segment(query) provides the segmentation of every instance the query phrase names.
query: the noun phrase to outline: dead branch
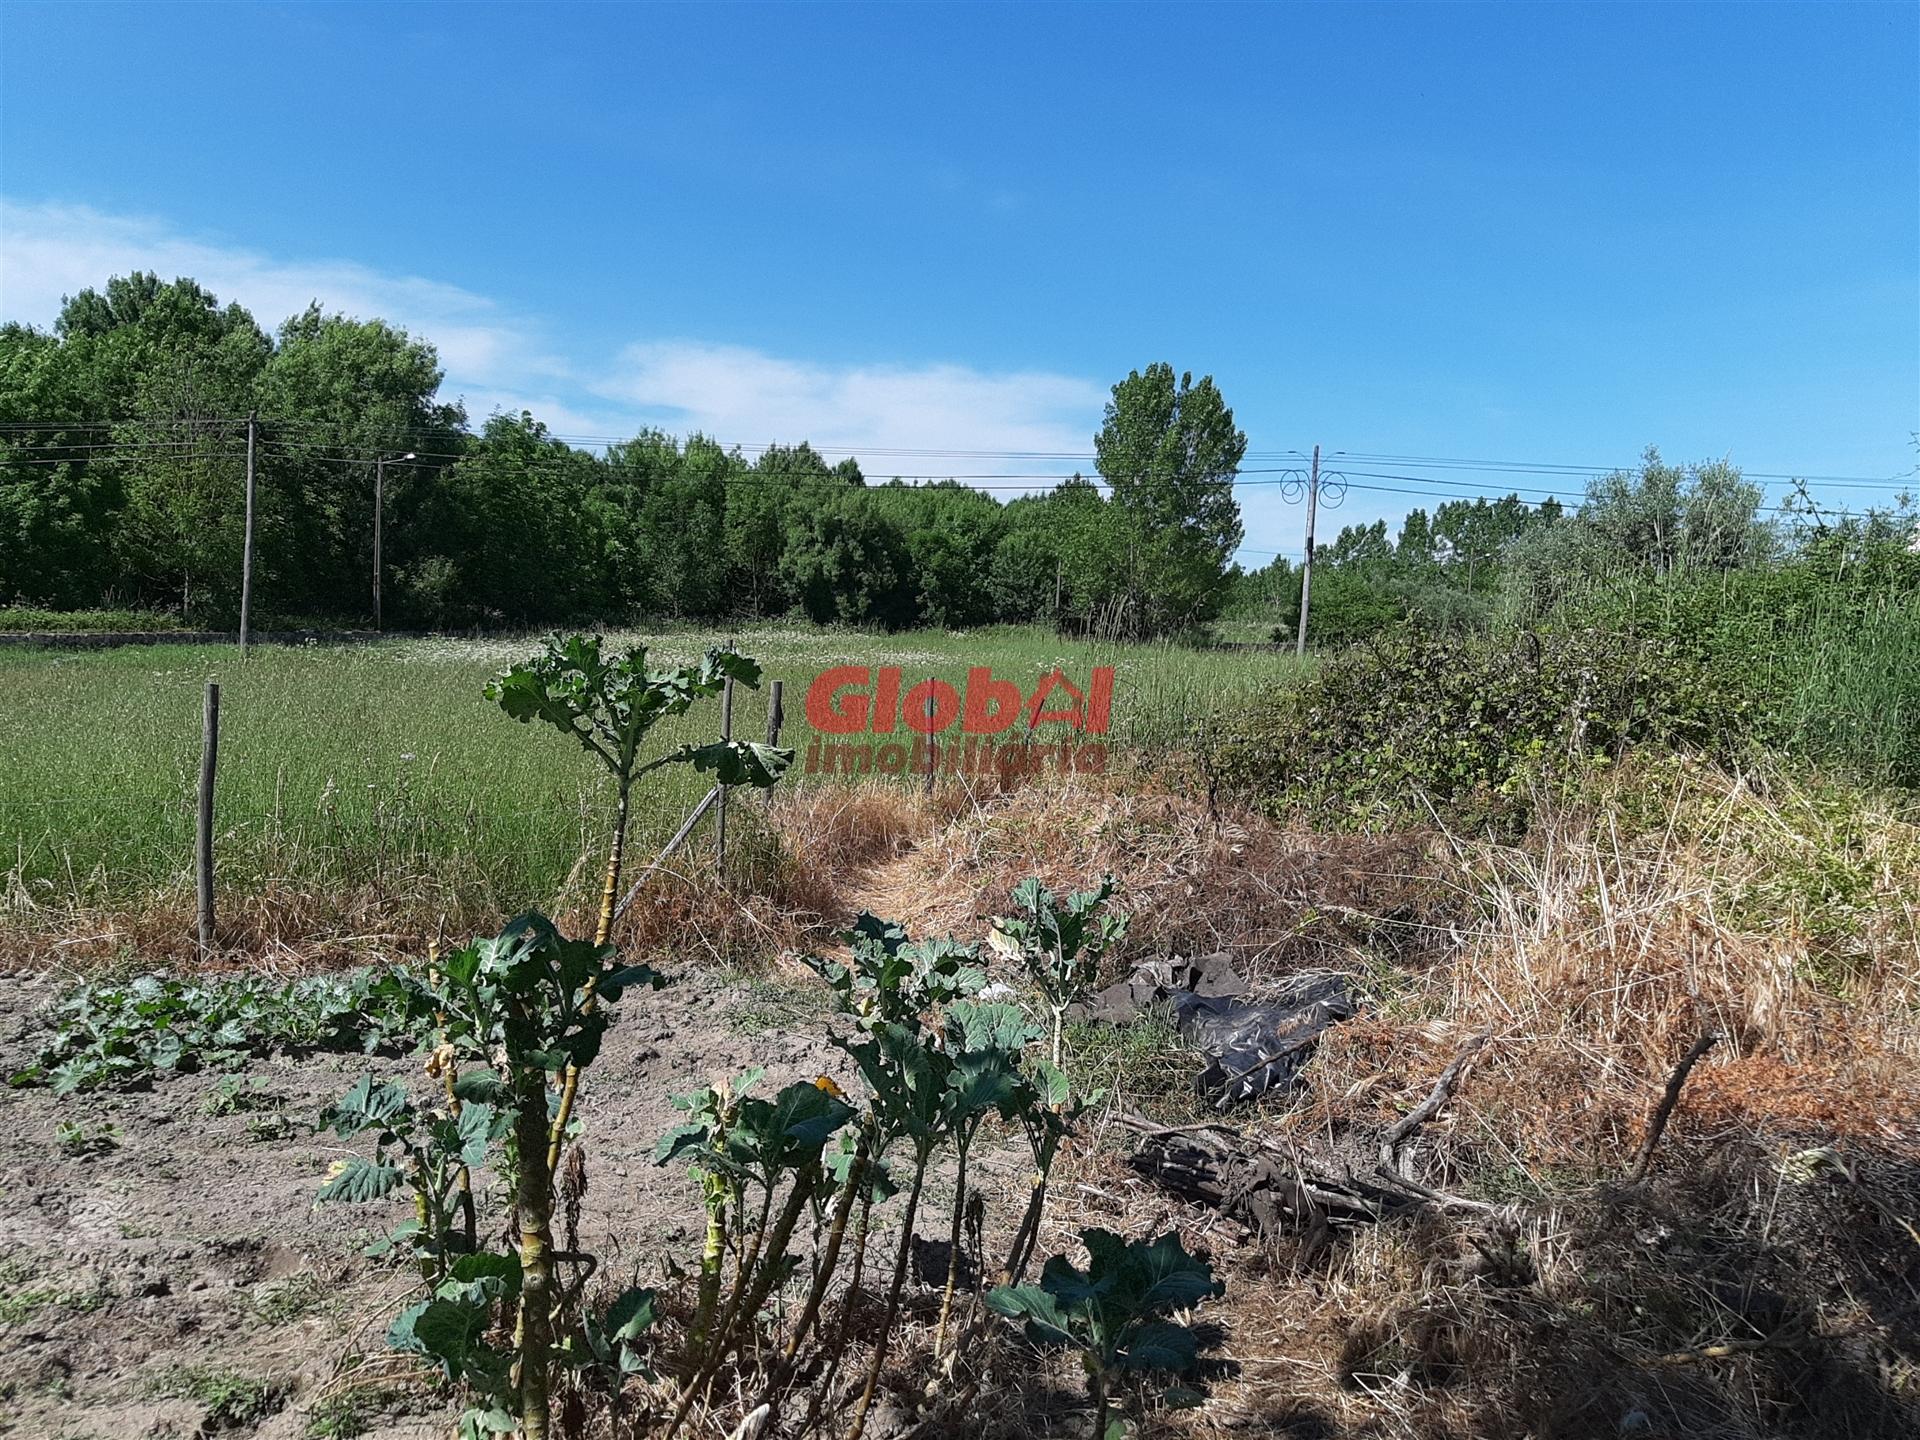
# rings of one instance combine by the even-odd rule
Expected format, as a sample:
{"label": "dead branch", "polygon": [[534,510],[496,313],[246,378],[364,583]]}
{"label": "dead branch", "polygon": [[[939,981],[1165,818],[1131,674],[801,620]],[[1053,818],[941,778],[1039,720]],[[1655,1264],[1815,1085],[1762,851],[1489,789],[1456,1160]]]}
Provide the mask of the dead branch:
{"label": "dead branch", "polygon": [[1437,1079],[1427,1099],[1393,1126],[1383,1138],[1380,1154],[1382,1166],[1388,1175],[1396,1178],[1400,1176],[1399,1153],[1413,1133],[1434,1117],[1450,1098],[1466,1068],[1491,1038],[1491,1028],[1474,1035]]}
{"label": "dead branch", "polygon": [[1673,1365],[1695,1364],[1710,1360],[1731,1358],[1740,1355],[1790,1346],[1798,1336],[1772,1335],[1749,1339],[1734,1339],[1664,1354],[1658,1357],[1661,1363]]}
{"label": "dead branch", "polygon": [[1678,1100],[1681,1090],[1695,1065],[1721,1038],[1718,1034],[1710,1032],[1700,1036],[1679,1062],[1669,1078],[1661,1098],[1654,1112],[1630,1177],[1630,1183],[1637,1184],[1644,1182],[1650,1171],[1655,1150],[1664,1133]]}

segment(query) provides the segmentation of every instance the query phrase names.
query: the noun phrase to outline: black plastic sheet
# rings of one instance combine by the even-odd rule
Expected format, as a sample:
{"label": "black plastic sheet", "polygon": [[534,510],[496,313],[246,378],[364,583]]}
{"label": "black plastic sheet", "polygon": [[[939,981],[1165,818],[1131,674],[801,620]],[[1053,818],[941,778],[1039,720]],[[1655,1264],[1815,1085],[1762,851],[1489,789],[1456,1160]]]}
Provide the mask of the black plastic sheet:
{"label": "black plastic sheet", "polygon": [[1207,1061],[1195,1078],[1196,1090],[1220,1110],[1292,1084],[1322,1035],[1332,1025],[1353,1017],[1357,1008],[1346,978],[1336,972],[1318,971],[1298,973],[1260,999],[1247,999],[1247,987],[1223,952],[1190,960],[1181,958],[1143,963],[1124,980],[1097,993],[1085,1008],[1086,1018],[1121,1023],[1158,1008],[1168,1011],[1180,1033]]}

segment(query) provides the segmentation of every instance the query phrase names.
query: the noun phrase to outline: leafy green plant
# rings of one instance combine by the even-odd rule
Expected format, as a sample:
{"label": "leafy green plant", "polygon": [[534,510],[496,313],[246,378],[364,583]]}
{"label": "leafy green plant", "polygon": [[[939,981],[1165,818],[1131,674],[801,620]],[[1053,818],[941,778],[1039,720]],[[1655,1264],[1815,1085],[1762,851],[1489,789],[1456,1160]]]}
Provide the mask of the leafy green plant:
{"label": "leafy green plant", "polygon": [[1034,1165],[1029,1182],[1029,1197],[1015,1231],[1001,1275],[1001,1284],[1016,1285],[1023,1278],[1038,1240],[1052,1169],[1060,1147],[1087,1110],[1099,1104],[1106,1093],[1100,1089],[1082,1094],[1074,1091],[1066,1073],[1045,1060],[1033,1060],[1026,1063],[1021,1083],[1028,1093],[1013,1107],[1029,1145]]}
{"label": "leafy green plant", "polygon": [[281,1141],[289,1138],[295,1133],[296,1127],[292,1119],[282,1110],[276,1109],[268,1112],[249,1115],[245,1128],[246,1137],[250,1142],[263,1144]]}
{"label": "leafy green plant", "polygon": [[267,1288],[256,1296],[253,1303],[254,1312],[271,1327],[290,1323],[322,1308],[327,1304],[331,1293],[325,1282],[312,1272],[302,1272]]}
{"label": "leafy green plant", "polygon": [[656,1322],[654,1290],[636,1287],[623,1290],[601,1312],[583,1311],[579,1336],[562,1342],[560,1358],[577,1369],[596,1371],[605,1390],[612,1395],[617,1410],[624,1382],[631,1377],[653,1378],[653,1372],[639,1343]]}
{"label": "leafy green plant", "polygon": [[962,1226],[968,1202],[968,1161],[973,1142],[985,1118],[997,1112],[1005,1120],[1022,1120],[1036,1099],[1036,1092],[1019,1071],[1021,1052],[1041,1035],[1017,1006],[956,1000],[945,1013],[945,1052],[953,1058],[941,1126],[953,1143],[957,1163],[948,1242],[949,1262],[936,1331],[935,1358],[944,1353],[962,1255]]}
{"label": "leafy green plant", "polygon": [[987,1295],[987,1305],[997,1314],[1024,1321],[1027,1335],[1036,1342],[1071,1346],[1081,1353],[1095,1412],[1092,1434],[1099,1440],[1112,1436],[1108,1423],[1112,1384],[1121,1376],[1153,1371],[1188,1372],[1197,1362],[1197,1343],[1192,1329],[1170,1318],[1223,1291],[1207,1263],[1187,1253],[1173,1231],[1151,1242],[1133,1241],[1095,1227],[1080,1233],[1089,1258],[1084,1272],[1061,1254],[1047,1260],[1039,1284],[998,1286]]}
{"label": "leafy green plant", "polygon": [[[345,1139],[373,1135],[373,1156],[354,1155],[335,1163],[316,1197],[316,1204],[335,1202],[363,1203],[385,1199],[404,1186],[414,1193],[414,1214],[374,1248],[377,1255],[404,1245],[430,1285],[443,1280],[456,1252],[473,1250],[477,1239],[470,1229],[461,1230],[460,1173],[484,1162],[489,1147],[506,1135],[510,1118],[487,1103],[463,1103],[458,1115],[415,1106],[404,1086],[396,1082],[377,1083],[368,1075],[321,1115],[320,1124]],[[480,1093],[494,1094],[490,1085]]]}
{"label": "leafy green plant", "polygon": [[308,1411],[303,1435],[305,1440],[355,1440],[372,1430],[381,1412],[391,1408],[404,1399],[404,1392],[376,1384],[351,1385],[324,1395]]}
{"label": "leafy green plant", "polygon": [[1323,823],[1354,827],[1441,814],[1455,824],[1512,834],[1526,827],[1536,795],[1618,760],[1630,749],[1667,747],[1733,754],[1772,723],[1756,666],[1734,652],[1721,652],[1700,633],[1621,616],[1607,628],[1517,634],[1488,640],[1406,630],[1330,658],[1301,684],[1261,695],[1219,717],[1201,747],[1200,759],[1213,793],[1245,800],[1272,815],[1303,814]]}
{"label": "leafy green plant", "polygon": [[934,1008],[979,991],[987,981],[978,965],[978,948],[947,938],[911,941],[901,926],[864,911],[841,937],[850,950],[850,964],[807,956],[804,961],[829,984],[842,1008],[866,1028],[885,1022],[913,1022]]}
{"label": "leafy green plant", "polygon": [[[655,1150],[655,1163],[687,1162],[699,1180],[708,1206],[707,1238],[702,1253],[697,1311],[689,1349],[694,1369],[684,1387],[670,1434],[683,1422],[692,1402],[748,1331],[773,1290],[790,1276],[797,1262],[789,1249],[796,1227],[830,1177],[823,1157],[827,1143],[855,1114],[829,1087],[796,1081],[765,1101],[748,1093],[763,1073],[758,1070],[674,1101],[691,1119],[664,1136]],[[734,1217],[736,1262],[733,1283],[723,1305],[718,1301],[729,1214]],[[757,1210],[747,1202],[752,1192],[758,1193]]]}
{"label": "leafy green plant", "polygon": [[1011,897],[1018,914],[993,920],[989,940],[999,951],[1019,957],[1044,996],[1051,1018],[1052,1064],[1062,1065],[1064,1018],[1067,1008],[1090,995],[1097,980],[1100,963],[1106,952],[1124,938],[1129,918],[1121,913],[1096,914],[1119,887],[1110,873],[1096,889],[1070,893],[1062,902],[1036,878],[1028,878],[1013,889]]}
{"label": "leafy green plant", "polygon": [[56,1127],[56,1143],[65,1154],[80,1158],[91,1158],[109,1154],[119,1146],[122,1136],[118,1127],[107,1121],[61,1121]]}
{"label": "leafy green plant", "polygon": [[206,1408],[201,1432],[250,1428],[284,1408],[290,1389],[284,1382],[257,1378],[236,1371],[206,1367],[179,1367],[165,1372],[149,1383],[150,1392],[159,1396],[192,1400]]}
{"label": "leafy green plant", "polygon": [[[791,762],[793,752],[757,743],[729,739],[702,745],[685,744],[643,761],[639,753],[651,731],[662,721],[685,713],[699,698],[719,695],[730,681],[756,688],[761,672],[756,662],[729,649],[710,648],[699,665],[649,670],[645,646],[609,655],[596,635],[547,638],[541,654],[513,665],[488,683],[485,694],[521,724],[540,720],[569,736],[604,764],[615,779],[616,805],[593,944],[608,945],[614,928],[633,784],[646,774],[671,764],[691,763],[697,771],[713,773],[720,784],[771,787]],[[579,1070],[571,1066],[564,1075],[558,1111],[552,1121],[547,1168],[552,1170],[575,1103]]]}
{"label": "leafy green plant", "polygon": [[[945,1352],[961,1258],[961,1230],[968,1210],[967,1159],[977,1129],[991,1113],[1022,1124],[1044,1091],[1057,1092],[1058,1079],[1030,1079],[1022,1052],[1040,1036],[1017,1007],[971,1000],[985,985],[976,947],[949,939],[910,942],[902,928],[868,914],[847,933],[848,962],[810,961],[856,1021],[855,1036],[835,1040],[854,1062],[870,1098],[854,1159],[877,1169],[896,1145],[910,1152],[911,1170],[903,1170],[905,1208],[875,1346],[849,1434],[858,1440],[871,1409],[896,1320],[926,1174],[936,1153],[950,1143],[956,1151],[958,1173],[949,1236],[949,1265],[935,1345]],[[864,1182],[842,1194],[842,1204],[853,1204],[857,1188],[861,1219],[855,1238],[853,1287],[857,1290],[871,1205],[879,1190]],[[845,1315],[827,1359],[828,1384],[846,1339]],[[955,1354],[966,1344],[964,1332],[954,1346]]]}
{"label": "leafy green plant", "polygon": [[264,1077],[228,1075],[221,1078],[203,1099],[200,1107],[203,1113],[211,1117],[223,1117],[235,1114],[277,1109],[281,1102]]}
{"label": "leafy green plant", "polygon": [[81,985],[55,1005],[49,1034],[31,1065],[9,1076],[11,1085],[47,1084],[56,1094],[138,1082],[156,1073],[236,1067],[251,1057],[276,1051],[343,1050],[370,1052],[389,1049],[411,1036],[407,1001],[390,976],[363,969],[344,976],[307,977],[282,984],[239,976],[200,981],[154,973],[123,984]]}
{"label": "leafy green plant", "polygon": [[[513,921],[499,934],[436,957],[426,976],[398,975],[418,1024],[437,1029],[436,1078],[458,1074],[431,1106],[418,1105],[399,1084],[362,1081],[327,1114],[325,1121],[343,1136],[373,1135],[374,1154],[344,1160],[322,1189],[320,1200],[378,1200],[407,1185],[414,1190],[415,1216],[388,1238],[411,1248],[430,1293],[402,1312],[388,1332],[390,1345],[428,1357],[477,1397],[462,1419],[465,1435],[480,1436],[516,1427],[527,1440],[547,1440],[553,1362],[600,1364],[592,1336],[554,1336],[570,1297],[557,1285],[555,1263],[587,1259],[555,1250],[552,1238],[553,1182],[547,1159],[558,1077],[585,1069],[597,1057],[612,1006],[629,988],[661,983],[651,968],[617,964],[609,947],[567,940],[543,916],[528,914]],[[471,1231],[455,1239],[462,1173],[477,1168],[497,1141],[519,1229],[518,1249],[503,1254],[474,1248]],[[510,1347],[491,1340],[495,1316],[510,1310],[517,1314]],[[601,1321],[597,1337],[608,1346],[610,1332]],[[461,1058],[481,1067],[457,1073]]]}

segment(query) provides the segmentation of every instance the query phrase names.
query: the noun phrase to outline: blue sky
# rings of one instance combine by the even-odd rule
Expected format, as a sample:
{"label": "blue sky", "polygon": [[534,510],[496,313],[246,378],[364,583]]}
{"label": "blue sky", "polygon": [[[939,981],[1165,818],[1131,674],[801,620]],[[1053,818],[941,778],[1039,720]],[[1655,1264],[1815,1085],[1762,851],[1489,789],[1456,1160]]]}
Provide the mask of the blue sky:
{"label": "blue sky", "polygon": [[[867,473],[1020,474],[1073,463],[986,460],[953,451],[1089,452],[1106,387],[1150,360],[1215,376],[1259,454],[1298,449],[1611,466],[1656,443],[1671,460],[1728,456],[1751,471],[1887,478],[1912,472],[1920,420],[1920,5],[723,6],[11,4],[0,28],[0,316],[46,324],[64,293],[137,265],[196,276],[274,324],[307,301],[392,318],[441,343],[449,384],[475,414],[527,404],[563,435],[611,436],[648,421],[748,445],[804,439],[865,453]],[[1347,460],[1348,470],[1424,476],[1397,489],[1578,491],[1578,480]],[[1249,553],[1300,548],[1300,515],[1272,485],[1244,490]],[[1336,521],[1399,515],[1417,498],[1355,486]],[[1827,496],[1865,504],[1892,491],[1834,485]]]}

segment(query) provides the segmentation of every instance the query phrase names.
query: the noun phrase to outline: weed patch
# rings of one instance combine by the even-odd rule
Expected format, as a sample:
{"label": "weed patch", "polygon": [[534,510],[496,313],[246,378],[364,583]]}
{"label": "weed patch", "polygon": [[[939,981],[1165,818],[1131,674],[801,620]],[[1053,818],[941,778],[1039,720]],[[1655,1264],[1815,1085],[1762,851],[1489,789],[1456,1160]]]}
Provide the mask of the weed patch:
{"label": "weed patch", "polygon": [[252,1377],[237,1371],[207,1367],[179,1367],[155,1377],[149,1384],[149,1393],[159,1397],[190,1400],[206,1408],[202,1428],[207,1431],[250,1429],[284,1408],[289,1391],[283,1382]]}

